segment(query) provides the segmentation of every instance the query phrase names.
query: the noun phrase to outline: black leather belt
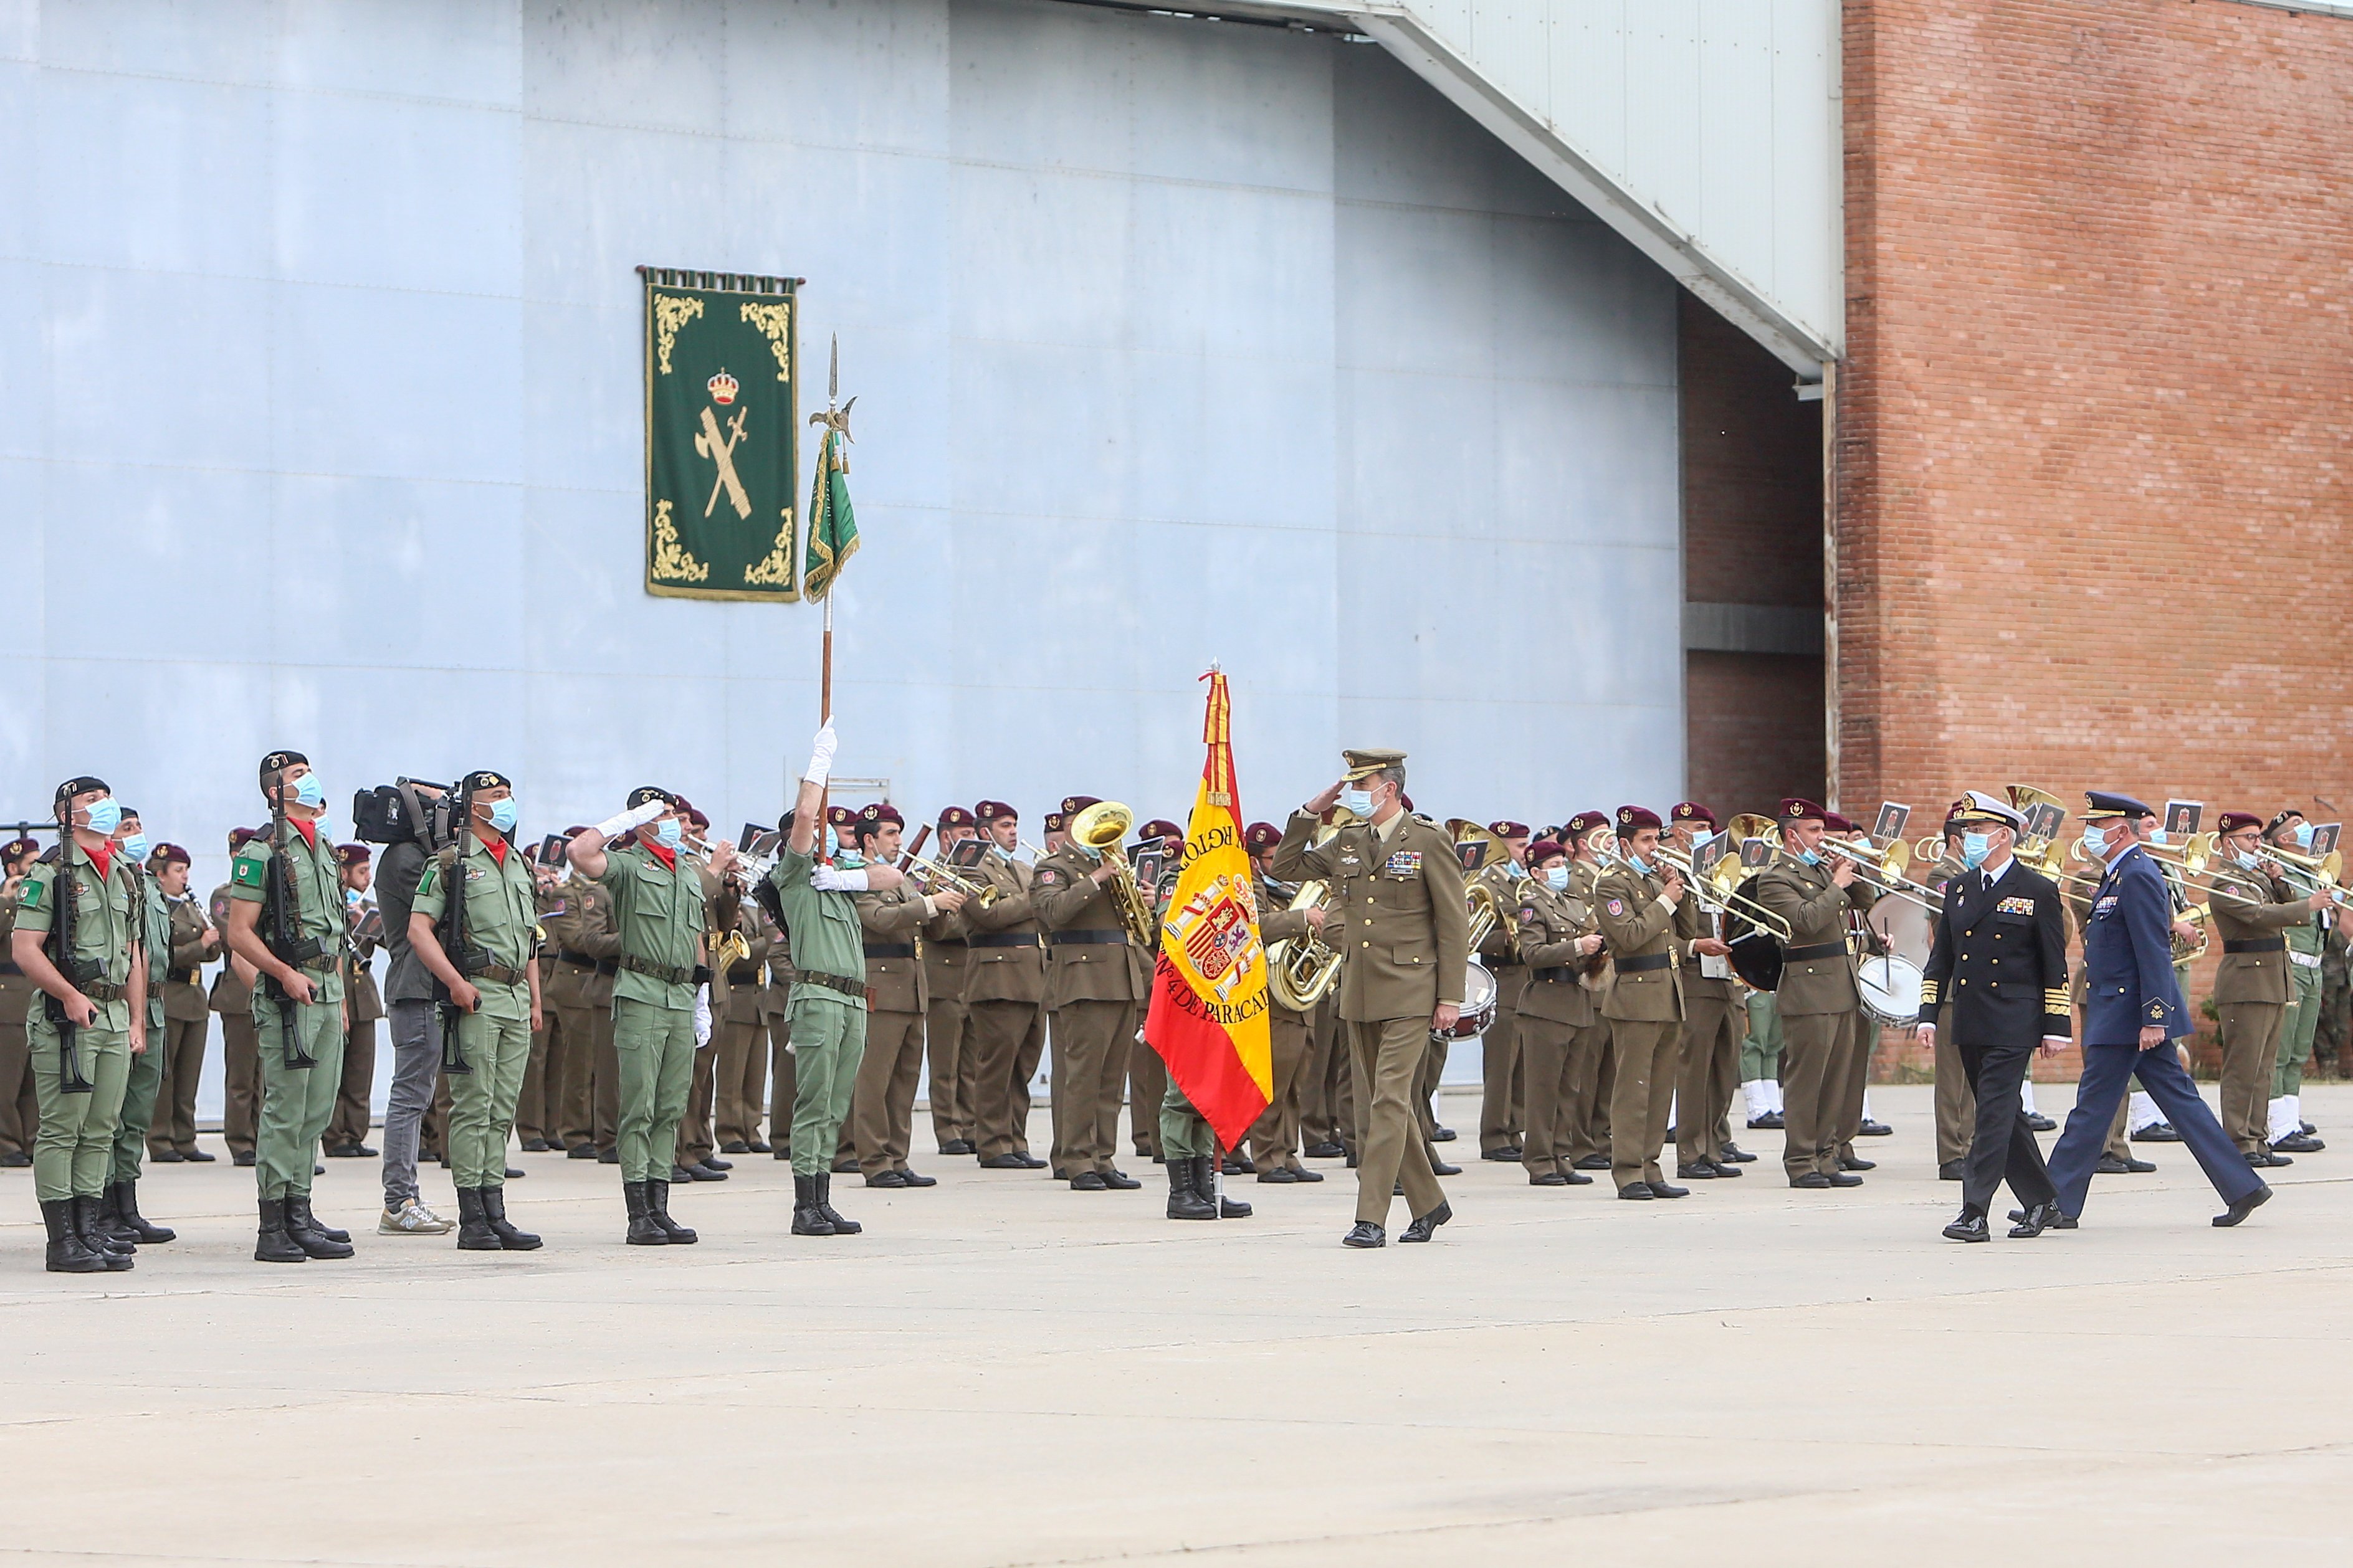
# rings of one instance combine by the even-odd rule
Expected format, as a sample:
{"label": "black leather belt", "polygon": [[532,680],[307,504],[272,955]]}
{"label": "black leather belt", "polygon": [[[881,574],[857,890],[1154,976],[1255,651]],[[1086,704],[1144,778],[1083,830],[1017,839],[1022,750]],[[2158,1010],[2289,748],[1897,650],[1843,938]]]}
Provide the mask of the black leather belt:
{"label": "black leather belt", "polygon": [[625,953],[618,961],[619,968],[675,984],[685,984],[692,982],[693,970],[659,964]]}
{"label": "black leather belt", "polygon": [[916,954],[915,943],[867,944],[863,949],[866,958],[872,959],[912,958]]}
{"label": "black leather belt", "polygon": [[727,971],[726,978],[731,986],[756,983],[760,978],[761,965],[752,963],[732,964]]}
{"label": "black leather belt", "polygon": [[201,968],[191,967],[185,969],[168,971],[168,978],[181,984],[195,985],[200,983]]}
{"label": "black leather belt", "polygon": [[1001,932],[971,936],[967,940],[968,946],[975,948],[1033,948],[1039,945],[1038,934],[1029,932]]}
{"label": "black leather belt", "polygon": [[599,968],[603,961],[574,950],[557,949],[555,956],[561,961],[586,968]]}
{"label": "black leather belt", "polygon": [[1845,940],[1836,942],[1788,948],[1783,954],[1784,963],[1847,956],[1850,951]]}
{"label": "black leather belt", "polygon": [[2222,944],[2225,954],[2233,954],[2280,952],[2285,951],[2286,944],[2284,938],[2275,937],[2271,939],[2235,941],[2227,941]]}
{"label": "black leather belt", "polygon": [[826,973],[803,970],[798,973],[795,982],[796,986],[803,984],[813,985],[855,998],[863,999],[868,993],[864,982]]}
{"label": "black leather belt", "polygon": [[522,984],[525,979],[525,971],[492,963],[482,965],[466,976],[470,980],[485,980],[506,984]]}
{"label": "black leather belt", "polygon": [[1048,940],[1054,945],[1125,944],[1128,934],[1123,930],[1082,930],[1052,932]]}
{"label": "black leather belt", "polygon": [[5,961],[0,961],[0,975],[20,975],[24,973],[20,966],[12,962]]}
{"label": "black leather belt", "polygon": [[1638,973],[1656,971],[1672,967],[1674,956],[1671,953],[1653,953],[1615,960],[1615,967],[1620,973]]}
{"label": "black leather belt", "polygon": [[1530,978],[1534,983],[1556,984],[1574,980],[1576,973],[1569,965],[1556,965],[1535,968],[1530,971]]}

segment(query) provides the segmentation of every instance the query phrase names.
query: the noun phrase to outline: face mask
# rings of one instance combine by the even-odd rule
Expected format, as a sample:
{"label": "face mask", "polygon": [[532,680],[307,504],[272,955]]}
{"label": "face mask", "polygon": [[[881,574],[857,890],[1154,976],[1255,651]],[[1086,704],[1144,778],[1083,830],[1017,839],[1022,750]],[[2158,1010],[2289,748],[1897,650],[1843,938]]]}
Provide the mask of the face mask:
{"label": "face mask", "polygon": [[2104,857],[2108,842],[2107,829],[2087,826],[2084,830],[2081,842],[2086,853],[2095,858]]}
{"label": "face mask", "polygon": [[1962,857],[1965,865],[1973,868],[1980,866],[1989,853],[1989,837],[1984,834],[1966,833],[1962,836]]}
{"label": "face mask", "polygon": [[1818,851],[1808,849],[1799,852],[1797,858],[1800,862],[1810,867],[1820,865],[1820,857]]}
{"label": "face mask", "polygon": [[88,826],[90,831],[105,837],[111,837],[121,820],[121,809],[118,802],[107,796],[88,807],[90,820]]}
{"label": "face mask", "polygon": [[346,889],[345,893],[347,904],[355,908],[361,901],[362,894],[357,889]]}
{"label": "face mask", "polygon": [[2254,869],[2259,864],[2258,856],[2242,851],[2234,851],[2232,858],[2237,864],[2244,868]]}
{"label": "face mask", "polygon": [[1370,793],[1366,790],[1353,787],[1342,790],[1339,803],[1342,808],[1361,818],[1369,818],[1373,809]]}
{"label": "face mask", "polygon": [[1545,875],[1546,882],[1554,891],[1565,891],[1569,884],[1569,873],[1567,867],[1556,865],[1546,868]]}
{"label": "face mask", "polygon": [[298,783],[295,799],[303,805],[313,808],[322,807],[325,798],[322,783],[315,773],[304,774]]}
{"label": "face mask", "polygon": [[673,817],[661,820],[657,826],[656,834],[657,842],[666,848],[676,850],[682,843],[682,830],[677,819]]}
{"label": "face mask", "polygon": [[2169,838],[2166,830],[2160,828],[2150,831],[2148,841],[2153,845],[2162,847],[2169,845]]}
{"label": "face mask", "polygon": [[1088,859],[1100,863],[1104,856],[1103,850],[1089,845],[1073,841],[1071,846]]}
{"label": "face mask", "polygon": [[1640,856],[1634,854],[1630,851],[1626,856],[1627,862],[1641,873],[1647,876],[1652,871],[1649,862]]}
{"label": "face mask", "polygon": [[491,803],[490,816],[491,825],[503,834],[511,831],[516,825],[519,816],[517,802],[512,796]]}
{"label": "face mask", "polygon": [[121,840],[121,847],[133,859],[143,862],[150,852],[150,841],[143,833],[136,833]]}
{"label": "face mask", "polygon": [[2315,829],[2312,824],[2300,822],[2293,830],[2295,843],[2299,848],[2308,848],[2314,841]]}

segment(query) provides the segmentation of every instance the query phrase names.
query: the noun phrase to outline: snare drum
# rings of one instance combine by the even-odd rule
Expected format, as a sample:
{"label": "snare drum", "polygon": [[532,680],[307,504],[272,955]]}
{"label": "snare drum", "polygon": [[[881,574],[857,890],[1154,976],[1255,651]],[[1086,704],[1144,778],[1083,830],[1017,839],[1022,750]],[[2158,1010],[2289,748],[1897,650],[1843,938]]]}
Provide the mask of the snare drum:
{"label": "snare drum", "polygon": [[1857,984],[1865,1010],[1884,1024],[1909,1026],[1918,1021],[1923,992],[1923,973],[1920,966],[1899,955],[1866,957],[1857,967]]}
{"label": "snare drum", "polygon": [[1463,1001],[1452,1029],[1431,1032],[1432,1040],[1441,1042],[1471,1038],[1483,1033],[1493,1023],[1499,1002],[1499,985],[1493,973],[1474,957],[1468,964]]}

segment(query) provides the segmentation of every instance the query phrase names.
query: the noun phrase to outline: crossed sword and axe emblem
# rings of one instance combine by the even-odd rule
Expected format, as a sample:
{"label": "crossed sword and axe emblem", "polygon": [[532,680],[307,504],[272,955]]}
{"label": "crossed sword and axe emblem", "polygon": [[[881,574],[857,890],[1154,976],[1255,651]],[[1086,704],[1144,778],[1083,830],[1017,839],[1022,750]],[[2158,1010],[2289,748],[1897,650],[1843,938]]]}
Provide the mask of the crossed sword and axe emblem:
{"label": "crossed sword and axe emblem", "polygon": [[[697,454],[715,462],[716,477],[703,515],[710,518],[723,489],[740,518],[749,520],[754,507],[733,465],[733,452],[744,437],[748,408],[739,408],[723,430],[712,408],[706,405],[700,413],[701,430],[693,438]],[[839,382],[839,339],[833,345],[828,384],[828,406],[825,412],[812,415],[808,423],[825,426],[840,434],[845,440],[849,439],[849,415],[857,397],[835,408]]]}

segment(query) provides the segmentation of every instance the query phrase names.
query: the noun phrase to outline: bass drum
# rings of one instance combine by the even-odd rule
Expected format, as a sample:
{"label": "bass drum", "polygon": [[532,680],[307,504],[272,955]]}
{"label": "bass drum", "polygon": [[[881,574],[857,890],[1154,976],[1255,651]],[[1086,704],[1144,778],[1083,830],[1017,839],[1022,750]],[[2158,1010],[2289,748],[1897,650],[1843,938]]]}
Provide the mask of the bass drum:
{"label": "bass drum", "polygon": [[1431,1030],[1431,1040],[1441,1043],[1470,1038],[1482,1035],[1493,1023],[1499,1002],[1499,985],[1493,973],[1474,957],[1468,964],[1463,1000],[1455,1025],[1450,1030]]}
{"label": "bass drum", "polygon": [[[1729,961],[1737,977],[1753,989],[1767,992],[1777,991],[1784,964],[1785,945],[1774,933],[1746,919],[1736,907],[1726,912],[1725,920],[1725,939],[1731,949]],[[1737,898],[1750,904],[1757,904],[1757,878],[1751,877],[1737,889]]]}
{"label": "bass drum", "polygon": [[1863,917],[1863,921],[1879,937],[1885,951],[1906,960],[1914,965],[1925,965],[1932,951],[1934,939],[1933,917],[1920,904],[1903,898],[1881,898]]}
{"label": "bass drum", "polygon": [[1865,1010],[1883,1024],[1908,1026],[1918,1021],[1924,984],[1921,967],[1898,954],[1868,956],[1857,967],[1857,984]]}

